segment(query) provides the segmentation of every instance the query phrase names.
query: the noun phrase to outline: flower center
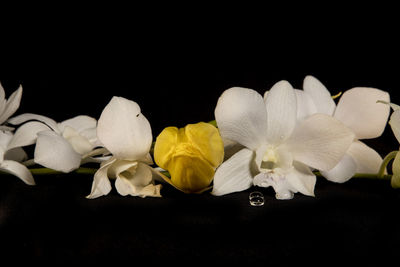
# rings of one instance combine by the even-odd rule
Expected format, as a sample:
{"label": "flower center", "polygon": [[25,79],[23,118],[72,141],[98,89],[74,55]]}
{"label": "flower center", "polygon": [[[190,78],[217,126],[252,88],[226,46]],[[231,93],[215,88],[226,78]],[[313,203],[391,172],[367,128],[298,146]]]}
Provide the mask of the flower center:
{"label": "flower center", "polygon": [[261,165],[261,169],[270,170],[272,170],[276,168],[278,163],[278,156],[275,150],[276,149],[268,149],[265,153],[262,159]]}

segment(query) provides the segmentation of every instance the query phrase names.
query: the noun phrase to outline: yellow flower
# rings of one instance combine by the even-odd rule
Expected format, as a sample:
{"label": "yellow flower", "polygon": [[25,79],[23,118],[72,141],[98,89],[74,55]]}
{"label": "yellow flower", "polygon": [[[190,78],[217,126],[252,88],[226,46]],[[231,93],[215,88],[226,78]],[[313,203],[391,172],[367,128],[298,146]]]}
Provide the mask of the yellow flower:
{"label": "yellow flower", "polygon": [[157,138],[154,150],[154,158],[157,165],[164,169],[169,171],[172,178],[162,177],[169,183],[178,189],[186,193],[200,193],[210,188],[210,185],[213,179],[216,168],[222,163],[224,155],[224,147],[221,137],[217,128],[207,123],[201,122],[196,124],[189,124],[183,128],[169,127],[164,129]]}

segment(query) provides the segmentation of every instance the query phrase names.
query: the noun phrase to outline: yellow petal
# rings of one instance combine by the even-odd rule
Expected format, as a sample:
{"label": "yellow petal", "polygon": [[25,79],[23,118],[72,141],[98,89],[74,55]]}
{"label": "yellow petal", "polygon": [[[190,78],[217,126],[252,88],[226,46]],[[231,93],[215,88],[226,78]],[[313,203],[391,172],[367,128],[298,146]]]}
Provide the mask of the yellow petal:
{"label": "yellow petal", "polygon": [[203,157],[206,160],[215,168],[219,166],[222,163],[224,155],[224,147],[222,139],[219,132],[217,128],[212,125],[208,123],[201,122],[196,124],[190,124],[185,127],[187,137],[194,147],[196,147]]}
{"label": "yellow petal", "polygon": [[207,189],[213,179],[216,168],[222,163],[224,155],[224,148],[222,139],[217,128],[209,124],[201,122],[196,124],[190,124],[183,128],[179,129],[175,127],[168,127],[163,130],[157,138],[154,150],[154,158],[156,163],[162,168],[168,170],[171,176],[167,181],[180,190],[187,193],[198,193]]}
{"label": "yellow petal", "polygon": [[156,140],[155,146],[154,149],[154,159],[157,165],[164,169],[168,169],[168,164],[170,160],[171,160],[176,147],[178,136],[178,128],[174,127],[167,127],[160,133]]}
{"label": "yellow petal", "polygon": [[189,193],[194,193],[199,192],[208,187],[213,179],[215,170],[208,162],[201,159],[202,158],[187,156],[179,156],[173,158],[170,164],[169,171],[171,175],[171,181],[173,185],[184,192]]}

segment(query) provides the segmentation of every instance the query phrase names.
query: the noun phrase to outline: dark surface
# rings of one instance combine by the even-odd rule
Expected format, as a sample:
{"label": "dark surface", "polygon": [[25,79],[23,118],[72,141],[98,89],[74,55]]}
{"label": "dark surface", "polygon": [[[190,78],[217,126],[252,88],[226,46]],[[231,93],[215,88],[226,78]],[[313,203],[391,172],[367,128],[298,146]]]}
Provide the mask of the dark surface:
{"label": "dark surface", "polygon": [[[27,112],[42,114],[61,121],[83,113],[97,119],[112,96],[119,95],[138,102],[152,126],[154,138],[166,127],[212,120],[217,99],[225,89],[234,86],[250,87],[262,93],[284,78],[300,89],[305,75],[314,75],[324,83],[333,94],[358,86],[376,87],[390,92],[392,101],[399,104],[398,83],[399,42],[397,36],[397,14],[391,15],[388,5],[382,10],[375,6],[369,11],[364,3],[353,10],[348,6],[329,6],[317,13],[312,6],[308,13],[295,9],[296,17],[287,12],[287,7],[280,9],[259,8],[260,14],[247,12],[240,6],[237,12],[230,11],[227,6],[221,10],[209,9],[213,16],[205,12],[197,16],[186,10],[178,16],[164,11],[157,13],[152,9],[147,13],[137,8],[126,10],[127,14],[114,13],[118,18],[111,20],[109,6],[103,13],[91,8],[68,13],[64,16],[53,9],[49,18],[32,11],[33,18],[24,22],[22,13],[2,24],[0,48],[0,78],[8,97],[21,83],[24,88],[21,106],[16,114]],[[165,186],[162,199],[122,197],[113,190],[110,195],[93,200],[84,199],[91,189],[92,177],[72,174],[58,177],[35,177],[38,185],[31,188],[12,176],[0,176],[0,260],[8,263],[8,259],[60,263],[100,263],[121,261],[133,266],[141,262],[160,263],[171,262],[189,265],[196,263],[204,264],[249,262],[267,266],[319,264],[371,263],[396,260],[400,246],[399,214],[400,192],[391,188],[388,181],[352,180],[344,184],[334,184],[319,178],[315,191],[316,198],[299,195],[289,201],[275,201],[273,190],[265,190],[266,204],[262,207],[250,207],[248,201],[249,191],[218,197],[204,195],[185,195]],[[382,138],[366,141],[383,156],[399,147],[388,126]]]}
{"label": "dark surface", "polygon": [[398,227],[400,195],[398,191],[392,189],[387,181],[354,179],[345,184],[334,184],[319,178],[315,192],[315,198],[296,194],[293,200],[287,201],[275,200],[273,190],[261,189],[267,202],[261,207],[249,206],[248,195],[253,189],[221,197],[215,197],[208,194],[198,195],[186,195],[173,190],[167,184],[163,189],[163,198],[148,198],[122,197],[114,190],[107,196],[92,200],[84,199],[90,189],[92,178],[88,176],[71,175],[37,178],[37,187],[26,186],[13,177],[2,177],[0,189],[0,220],[1,246],[0,255],[3,260],[13,255],[16,259],[75,263],[117,261],[161,262],[228,263],[247,262],[279,265],[291,263],[315,263],[318,259],[325,258],[326,263],[385,261],[397,257],[400,246],[400,232]]}

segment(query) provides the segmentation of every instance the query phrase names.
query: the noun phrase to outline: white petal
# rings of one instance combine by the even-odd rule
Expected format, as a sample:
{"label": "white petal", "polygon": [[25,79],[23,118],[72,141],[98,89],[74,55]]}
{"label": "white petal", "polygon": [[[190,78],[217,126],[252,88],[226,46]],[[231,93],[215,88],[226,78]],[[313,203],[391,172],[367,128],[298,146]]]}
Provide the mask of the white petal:
{"label": "white petal", "polygon": [[294,167],[293,170],[287,174],[286,175],[285,177],[290,185],[294,189],[293,192],[299,192],[305,195],[312,196],[314,196],[314,189],[316,182],[316,177],[312,172],[309,167],[299,162],[295,162],[293,163]]}
{"label": "white petal", "polygon": [[358,87],[349,90],[344,93],[340,99],[334,114],[334,117],[338,119],[351,129],[352,129],[355,134],[357,139],[362,139],[375,138],[381,135],[385,128],[391,107],[376,102],[380,99],[389,103],[390,99],[388,92],[373,88]]}
{"label": "white petal", "polygon": [[0,148],[2,148],[5,152],[8,148],[9,144],[11,141],[13,137],[13,133],[9,131],[0,131]]}
{"label": "white petal", "polygon": [[26,153],[21,147],[16,147],[18,148],[15,148],[8,150],[4,156],[4,157],[6,160],[10,160],[18,162],[22,162],[26,160],[27,160],[28,157]]}
{"label": "white petal", "polygon": [[62,136],[71,144],[74,150],[78,153],[82,155],[84,155],[90,152],[94,147],[89,141],[88,139],[82,136],[74,129],[68,126],[65,126]]}
{"label": "white petal", "polygon": [[354,134],[345,126],[339,121],[328,115],[318,113],[311,116],[299,124],[294,131],[293,134],[287,143],[289,149],[293,154],[294,160],[299,161],[311,167],[324,171],[331,169],[339,162],[350,146],[354,139]]}
{"label": "white petal", "polygon": [[44,124],[40,122],[35,121],[31,121],[31,122],[26,123],[21,126],[18,128],[10,142],[8,147],[9,149],[17,147],[21,147],[34,144],[36,141],[37,137],[37,133],[41,132],[42,131],[50,130],[50,128]]}
{"label": "white petal", "polygon": [[5,107],[2,114],[0,114],[0,124],[1,124],[5,121],[12,115],[14,114],[19,107],[22,95],[22,86],[20,86],[8,99]]}
{"label": "white petal", "polygon": [[94,128],[96,127],[97,123],[96,119],[93,118],[85,115],[80,115],[73,118],[64,121],[58,124],[60,130],[62,133],[67,126],[72,128],[78,132],[79,133],[87,129]]}
{"label": "white petal", "polygon": [[17,162],[9,160],[4,160],[0,165],[0,169],[6,172],[16,176],[18,177],[27,184],[30,185],[35,185],[35,182],[31,173],[26,166],[23,165]]}
{"label": "white petal", "polygon": [[233,155],[230,159],[224,162],[216,171],[214,178],[214,182],[213,189],[211,194],[218,196],[241,191],[245,190],[251,187],[253,183],[253,178],[251,169],[251,165],[253,160],[254,154],[251,150],[244,148],[237,153]]}
{"label": "white petal", "polygon": [[109,104],[104,109],[98,122],[97,134],[99,139],[106,148],[116,157],[122,159],[136,160],[142,158],[149,152],[152,142],[152,134],[150,125],[148,121],[141,113],[139,105],[134,102],[121,97],[113,97]]}
{"label": "white petal", "polygon": [[38,137],[34,154],[34,162],[51,169],[67,173],[80,167],[81,159],[81,155],[76,152],[68,141],[59,135],[54,132],[50,130],[38,133]]}
{"label": "white petal", "polygon": [[389,123],[391,127],[393,133],[399,143],[400,143],[400,110],[397,110],[393,112],[390,118]]}
{"label": "white petal", "polygon": [[267,187],[271,186],[273,187],[275,192],[276,192],[276,198],[281,200],[285,200],[292,199],[294,195],[294,192],[298,192],[288,183],[288,180],[282,176],[276,173],[262,172],[260,173],[254,177],[253,182],[254,186]]}
{"label": "white petal", "polygon": [[321,173],[326,179],[330,181],[339,183],[343,183],[347,181],[354,176],[354,175],[357,171],[357,165],[354,159],[350,155],[346,154],[343,157],[335,167],[327,171],[321,171]]}
{"label": "white petal", "polygon": [[152,172],[150,167],[143,163],[139,163],[133,168],[135,169],[130,168],[117,174],[117,179],[115,183],[116,188],[119,193],[124,196],[127,195],[146,197],[146,196],[159,197],[161,196],[159,186],[152,185]]}
{"label": "white petal", "polygon": [[285,141],[291,134],[296,124],[297,120],[297,109],[296,98],[293,87],[286,81],[280,81],[273,86],[270,90],[266,98],[267,120],[268,121],[267,126],[267,139],[268,143],[273,144],[279,144]]}
{"label": "white petal", "polygon": [[302,90],[295,89],[296,98],[297,106],[297,121],[301,121],[305,119],[311,115],[317,113],[317,109],[312,99],[307,93]]}
{"label": "white petal", "polygon": [[92,184],[91,193],[86,197],[89,199],[93,199],[101,196],[106,195],[111,191],[112,187],[108,177],[107,174],[109,168],[116,160],[117,159],[113,158],[108,161],[103,163],[99,169],[97,171],[94,176],[94,179]]}
{"label": "white petal", "polygon": [[347,152],[353,159],[356,163],[357,167],[356,173],[369,173],[374,174],[378,173],[381,164],[383,160],[381,156],[373,149],[360,141],[357,141],[352,143],[352,144]]}
{"label": "white petal", "polygon": [[61,133],[59,129],[58,128],[57,122],[56,122],[52,119],[45,116],[29,113],[25,113],[9,119],[8,122],[14,125],[18,125],[27,121],[33,120],[34,121],[38,121],[42,122],[51,128],[58,133]]}
{"label": "white petal", "polygon": [[257,92],[251,89],[234,87],[225,91],[219,98],[215,111],[215,116],[221,135],[225,139],[229,139],[232,141],[237,142],[250,149],[254,150],[266,141],[265,136],[267,129],[267,115],[264,101],[261,95]]}
{"label": "white petal", "polygon": [[7,126],[4,125],[0,125],[0,131],[12,131],[16,128]]}
{"label": "white petal", "polygon": [[310,96],[314,103],[316,107],[318,113],[321,113],[329,115],[333,115],[336,106],[335,103],[332,98],[331,95],[327,89],[319,80],[312,76],[306,76],[303,83],[303,88],[306,93]]}

